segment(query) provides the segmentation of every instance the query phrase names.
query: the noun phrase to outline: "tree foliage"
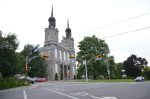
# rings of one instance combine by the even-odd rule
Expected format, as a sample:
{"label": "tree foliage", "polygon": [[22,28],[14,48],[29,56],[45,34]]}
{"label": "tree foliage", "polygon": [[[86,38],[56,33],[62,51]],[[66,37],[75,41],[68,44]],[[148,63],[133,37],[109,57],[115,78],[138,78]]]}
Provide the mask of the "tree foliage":
{"label": "tree foliage", "polygon": [[9,77],[15,74],[16,73],[17,73],[16,69],[18,69],[18,63],[19,65],[18,56],[19,56],[17,52],[16,53],[16,49],[17,49],[19,44],[17,38],[15,34],[9,34],[5,37],[4,38],[1,34],[0,37],[0,71],[2,74],[3,78]]}
{"label": "tree foliage", "polygon": [[121,70],[124,70],[123,65],[123,63],[116,63],[114,67],[114,72],[115,78],[122,78],[122,74]]}
{"label": "tree foliage", "polygon": [[38,45],[35,46],[30,44],[26,44],[28,45],[25,45],[23,51],[21,51],[21,55],[23,55],[25,59],[26,57],[31,58],[35,56],[39,56],[38,57],[32,60],[28,65],[28,75],[32,77],[45,77],[46,75],[46,65],[44,61],[40,56],[40,53],[37,49],[37,47]]}
{"label": "tree foliage", "polygon": [[150,67],[148,66],[146,66],[143,70],[144,73],[143,74],[146,79],[150,79]]}
{"label": "tree foliage", "polygon": [[127,76],[132,77],[134,77],[141,76],[142,70],[148,63],[146,59],[145,58],[137,57],[137,56],[133,54],[126,59],[128,60],[125,60],[123,64],[126,72]]}
{"label": "tree foliage", "polygon": [[[79,46],[78,46],[80,51],[77,54],[77,59],[79,59],[78,61],[82,60],[82,61],[86,59],[87,63],[88,74],[89,78],[94,79],[99,79],[100,77],[104,77],[108,76],[107,73],[106,59],[106,55],[109,53],[109,49],[107,44],[106,44],[104,40],[99,39],[95,36],[94,35],[91,37],[86,37],[81,41],[79,42]],[[83,75],[81,74],[85,74],[85,69],[83,64],[81,64],[78,69],[78,78],[79,78]],[[98,54],[99,55],[102,57],[102,60],[95,60],[95,58]],[[113,62],[114,60],[110,61],[109,63],[113,65],[114,64]]]}

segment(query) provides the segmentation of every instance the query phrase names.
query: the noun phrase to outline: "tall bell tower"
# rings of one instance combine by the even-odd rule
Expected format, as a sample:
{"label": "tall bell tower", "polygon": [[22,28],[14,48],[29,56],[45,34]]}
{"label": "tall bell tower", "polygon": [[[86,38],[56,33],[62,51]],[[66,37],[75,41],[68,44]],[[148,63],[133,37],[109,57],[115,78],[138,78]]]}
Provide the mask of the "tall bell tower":
{"label": "tall bell tower", "polygon": [[49,24],[48,28],[45,28],[45,43],[47,43],[52,42],[50,43],[54,42],[52,43],[58,43],[58,32],[59,32],[57,28],[55,28],[56,26],[56,20],[54,16],[53,18],[53,7],[52,5],[52,9],[50,18],[48,20]]}

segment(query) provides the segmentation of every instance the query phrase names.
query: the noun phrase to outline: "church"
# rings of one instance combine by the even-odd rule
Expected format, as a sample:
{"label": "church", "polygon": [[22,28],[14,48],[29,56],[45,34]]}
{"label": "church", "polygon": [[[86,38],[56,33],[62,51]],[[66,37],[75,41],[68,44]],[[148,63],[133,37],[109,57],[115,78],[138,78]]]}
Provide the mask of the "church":
{"label": "church", "polygon": [[56,27],[56,20],[54,16],[53,15],[53,8],[52,6],[51,15],[48,20],[49,24],[50,25],[46,28],[45,29],[45,40],[43,49],[42,54],[47,55],[48,57],[46,61],[45,61],[47,65],[47,72],[48,80],[62,80],[75,79],[76,75],[76,64],[75,55],[74,42],[74,38],[72,38],[72,35],[71,30],[69,26],[69,22],[67,19],[67,26],[65,32],[66,32],[66,36],[62,38],[61,42],[59,42],[59,32],[57,28]]}

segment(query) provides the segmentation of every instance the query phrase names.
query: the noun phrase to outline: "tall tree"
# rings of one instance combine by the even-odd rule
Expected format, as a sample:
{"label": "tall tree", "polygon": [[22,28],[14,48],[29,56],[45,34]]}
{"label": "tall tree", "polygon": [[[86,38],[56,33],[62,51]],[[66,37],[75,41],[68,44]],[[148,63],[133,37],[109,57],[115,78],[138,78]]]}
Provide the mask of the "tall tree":
{"label": "tall tree", "polygon": [[114,56],[109,56],[107,60],[108,60],[109,66],[108,64],[110,72],[110,77],[113,78],[115,77],[115,67]]}
{"label": "tall tree", "polygon": [[123,65],[123,63],[116,63],[114,69],[115,78],[121,78],[122,76],[122,70],[124,70]]}
{"label": "tall tree", "polygon": [[36,56],[37,56],[34,60],[33,58],[31,62],[29,62],[28,67],[28,75],[32,77],[45,77],[46,75],[46,65],[44,61],[40,56],[40,52],[36,49],[38,49],[38,45],[35,46],[30,44],[26,44],[28,45],[25,45],[23,51],[21,51],[21,55],[25,56],[24,57],[24,58],[28,58],[28,59],[33,57]]}
{"label": "tall tree", "polygon": [[143,70],[144,73],[143,74],[146,79],[150,79],[150,66],[146,66]]}
{"label": "tall tree", "polygon": [[128,60],[125,60],[123,64],[126,72],[127,76],[132,77],[136,77],[141,75],[142,70],[148,63],[146,59],[145,58],[137,57],[137,56],[133,54],[126,59]]}
{"label": "tall tree", "polygon": [[17,49],[19,44],[17,40],[17,38],[15,34],[9,34],[5,37],[4,38],[1,34],[0,39],[0,71],[2,74],[2,75],[4,78],[9,77],[15,74],[16,72],[16,67],[18,63],[19,62],[15,59],[19,58],[17,56],[16,49]]}
{"label": "tall tree", "polygon": [[[97,79],[100,78],[98,77],[102,75],[103,76],[107,76],[107,71],[106,60],[105,62],[108,52],[109,54],[109,49],[107,44],[106,44],[104,40],[99,39],[94,35],[91,37],[86,37],[81,41],[79,42],[79,46],[78,46],[80,51],[77,54],[77,59],[84,60],[86,59],[87,62],[88,76],[93,79]],[[78,71],[79,69],[78,73],[80,74],[84,73],[84,65],[80,65]],[[102,60],[95,60],[95,58],[98,54],[99,55],[102,57]]]}

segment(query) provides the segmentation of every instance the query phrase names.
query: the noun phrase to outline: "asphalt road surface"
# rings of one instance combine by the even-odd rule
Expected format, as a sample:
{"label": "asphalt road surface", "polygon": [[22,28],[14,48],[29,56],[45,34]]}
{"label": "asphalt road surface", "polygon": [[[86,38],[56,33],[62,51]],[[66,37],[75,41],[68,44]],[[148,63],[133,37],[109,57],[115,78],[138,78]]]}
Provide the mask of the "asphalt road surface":
{"label": "asphalt road surface", "polygon": [[53,81],[55,82],[38,83],[31,85],[33,86],[27,87],[23,87],[6,90],[1,90],[0,93],[0,99],[150,99],[150,82],[139,82],[121,83],[102,83],[104,82],[98,83],[79,83],[56,81],[58,82]]}

